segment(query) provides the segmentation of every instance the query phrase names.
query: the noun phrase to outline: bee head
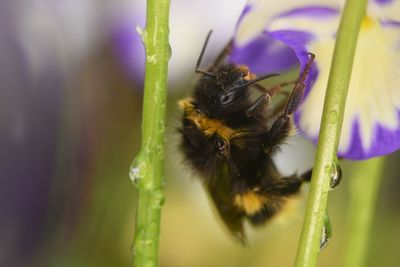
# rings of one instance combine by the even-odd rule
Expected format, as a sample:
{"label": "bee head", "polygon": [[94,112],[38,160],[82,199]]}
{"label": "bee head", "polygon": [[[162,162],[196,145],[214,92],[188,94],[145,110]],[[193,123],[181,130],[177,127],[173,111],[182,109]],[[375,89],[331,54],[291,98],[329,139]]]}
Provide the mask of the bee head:
{"label": "bee head", "polygon": [[194,93],[198,103],[199,108],[210,117],[217,117],[226,113],[239,109],[243,106],[241,103],[247,101],[247,86],[245,86],[248,82],[247,78],[248,74],[244,69],[232,64],[224,64],[219,67],[213,75],[203,75],[199,80],[196,86]]}

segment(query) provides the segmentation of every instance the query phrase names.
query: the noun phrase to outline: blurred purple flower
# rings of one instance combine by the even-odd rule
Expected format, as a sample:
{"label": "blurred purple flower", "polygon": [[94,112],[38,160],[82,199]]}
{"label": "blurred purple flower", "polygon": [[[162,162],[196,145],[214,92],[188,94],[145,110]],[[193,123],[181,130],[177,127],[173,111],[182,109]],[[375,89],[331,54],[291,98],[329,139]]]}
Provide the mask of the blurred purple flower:
{"label": "blurred purple flower", "polygon": [[76,73],[81,61],[99,38],[99,32],[94,29],[93,3],[74,0],[65,2],[59,1],[0,1],[0,81],[1,85],[0,110],[0,148],[0,237],[0,266],[33,266],[33,261],[44,244],[54,233],[55,227],[61,218],[62,208],[65,203],[65,184],[69,181],[65,177],[68,173],[59,173],[61,165],[65,167],[65,162],[60,164],[60,154],[66,160],[74,149],[68,146],[66,137],[60,147],[60,138],[63,128],[62,123],[65,97],[68,91],[70,78]]}
{"label": "blurred purple flower", "polygon": [[145,63],[145,52],[140,35],[138,33],[136,27],[141,27],[138,25],[144,25],[145,17],[130,17],[130,16],[126,18],[121,18],[113,27],[112,32],[111,30],[112,38],[113,48],[124,69],[127,70],[127,74],[142,87],[143,86],[143,82]]}
{"label": "blurred purple flower", "polygon": [[[317,142],[324,97],[333,49],[343,1],[307,1],[282,0],[278,5],[267,1],[253,0],[248,2],[237,27],[236,44],[232,57],[235,62],[248,65],[258,73],[277,72],[284,70],[299,62],[302,71],[308,59],[306,52],[310,51],[316,54],[316,60],[306,84],[305,97],[295,116],[295,121],[303,135],[309,139]],[[367,13],[362,23],[348,96],[339,147],[338,155],[350,159],[364,159],[390,153],[400,148],[400,1],[370,0]]]}

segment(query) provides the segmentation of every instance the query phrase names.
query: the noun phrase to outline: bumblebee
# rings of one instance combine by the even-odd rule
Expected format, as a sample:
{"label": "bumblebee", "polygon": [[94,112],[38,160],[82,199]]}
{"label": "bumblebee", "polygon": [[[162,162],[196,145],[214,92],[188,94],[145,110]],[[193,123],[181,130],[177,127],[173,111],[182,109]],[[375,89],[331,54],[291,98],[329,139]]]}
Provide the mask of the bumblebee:
{"label": "bumblebee", "polygon": [[[247,66],[230,63],[225,63],[234,42],[230,41],[213,63],[211,67],[205,70],[200,68],[201,62],[210,37],[212,32],[210,31],[206,39],[196,64],[195,71],[201,75],[191,96],[180,101],[179,105],[182,112],[182,125],[179,130],[181,134],[181,146],[186,162],[202,177],[202,181],[217,209],[219,214],[231,233],[241,241],[245,242],[245,236],[243,224],[245,220],[256,226],[264,223],[280,211],[287,200],[298,193],[303,182],[309,180],[311,176],[311,170],[301,175],[294,174],[288,177],[283,177],[277,169],[272,158],[289,136],[294,127],[290,117],[299,105],[305,86],[305,80],[309,72],[315,56],[309,52],[309,60],[297,81],[279,84],[267,89],[258,82],[279,74],[270,74],[260,77],[251,72]],[[288,96],[287,101],[271,114],[266,112],[271,103],[271,98],[280,93],[285,85],[293,85],[293,89]],[[255,90],[262,92],[256,97],[251,93]]]}

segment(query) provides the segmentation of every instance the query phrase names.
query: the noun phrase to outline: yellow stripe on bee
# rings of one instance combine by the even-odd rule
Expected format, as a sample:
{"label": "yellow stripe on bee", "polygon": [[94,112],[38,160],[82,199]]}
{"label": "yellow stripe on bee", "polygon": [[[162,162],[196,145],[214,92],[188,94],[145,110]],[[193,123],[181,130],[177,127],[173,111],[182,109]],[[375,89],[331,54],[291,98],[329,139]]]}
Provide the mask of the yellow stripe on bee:
{"label": "yellow stripe on bee", "polygon": [[252,191],[250,191],[244,194],[239,194],[234,197],[234,206],[244,211],[248,215],[253,215],[257,213],[262,210],[262,209],[268,201],[267,197],[263,196],[260,195]]}
{"label": "yellow stripe on bee", "polygon": [[227,126],[221,121],[216,119],[212,119],[197,111],[194,107],[191,98],[187,98],[182,100],[178,103],[180,108],[186,112],[186,118],[190,120],[208,137],[217,134],[222,138],[227,141],[235,137],[238,137],[244,135],[244,133],[233,129]]}

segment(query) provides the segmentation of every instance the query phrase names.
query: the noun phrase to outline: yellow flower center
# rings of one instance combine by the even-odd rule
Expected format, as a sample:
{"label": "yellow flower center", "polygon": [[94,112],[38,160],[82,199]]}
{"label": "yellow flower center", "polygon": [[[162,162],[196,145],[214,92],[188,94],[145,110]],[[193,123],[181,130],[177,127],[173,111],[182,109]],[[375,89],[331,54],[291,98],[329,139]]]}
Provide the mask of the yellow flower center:
{"label": "yellow flower center", "polygon": [[372,28],[376,22],[375,21],[375,20],[370,17],[371,16],[365,15],[361,23],[361,30],[368,30]]}

